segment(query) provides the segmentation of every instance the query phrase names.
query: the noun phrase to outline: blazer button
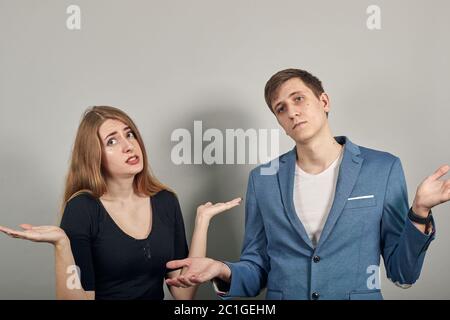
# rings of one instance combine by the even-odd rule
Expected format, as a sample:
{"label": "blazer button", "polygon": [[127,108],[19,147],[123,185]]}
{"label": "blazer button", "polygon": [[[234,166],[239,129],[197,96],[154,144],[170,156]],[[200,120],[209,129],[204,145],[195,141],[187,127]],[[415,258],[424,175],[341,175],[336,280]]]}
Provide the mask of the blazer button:
{"label": "blazer button", "polygon": [[314,300],[318,300],[320,296],[319,293],[315,292],[313,293],[312,294],[312,299]]}
{"label": "blazer button", "polygon": [[314,263],[318,263],[320,260],[320,256],[317,256],[317,255],[313,257],[313,259]]}

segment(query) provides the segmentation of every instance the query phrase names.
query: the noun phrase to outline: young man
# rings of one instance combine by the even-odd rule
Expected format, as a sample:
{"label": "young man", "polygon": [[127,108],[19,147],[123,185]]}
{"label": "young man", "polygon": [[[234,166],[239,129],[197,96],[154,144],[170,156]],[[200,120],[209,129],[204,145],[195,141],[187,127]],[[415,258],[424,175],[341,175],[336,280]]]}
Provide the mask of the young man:
{"label": "young man", "polygon": [[411,208],[409,208],[406,184],[400,160],[391,154],[355,145],[346,137],[333,137],[328,123],[329,99],[319,79],[304,70],[289,69],[275,73],[267,83],[265,89],[266,102],[282,127],[295,142],[295,148],[278,158],[279,168],[275,175],[262,175],[260,166],[250,173],[246,201],[245,237],[240,261],[235,263],[223,262],[205,258],[193,258],[169,262],[168,268],[185,267],[185,272],[179,278],[166,280],[169,285],[189,286],[213,279],[218,293],[223,297],[256,296],[262,288],[267,287],[266,299],[383,299],[379,287],[372,277],[379,269],[381,254],[389,278],[399,286],[408,287],[418,279],[428,246],[435,236],[435,228],[431,212],[431,208],[450,199],[450,181],[437,180],[449,171],[449,165],[442,166],[419,185]]}

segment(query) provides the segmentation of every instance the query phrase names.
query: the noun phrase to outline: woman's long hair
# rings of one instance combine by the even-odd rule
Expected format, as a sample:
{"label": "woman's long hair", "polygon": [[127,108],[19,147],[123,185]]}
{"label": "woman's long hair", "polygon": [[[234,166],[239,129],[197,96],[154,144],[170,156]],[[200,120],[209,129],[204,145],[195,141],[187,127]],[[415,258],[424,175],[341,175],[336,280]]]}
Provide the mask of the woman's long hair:
{"label": "woman's long hair", "polygon": [[86,110],[78,128],[74,145],[69,168],[65,183],[65,189],[61,209],[61,213],[63,213],[66,205],[69,200],[81,193],[86,192],[99,199],[107,190],[104,172],[102,165],[102,146],[99,131],[100,126],[108,119],[112,119],[121,121],[129,127],[133,131],[142,151],[143,170],[136,175],[133,182],[134,192],[142,196],[152,196],[162,190],[172,190],[157,180],[153,175],[149,167],[145,147],[141,136],[136,126],[130,117],[120,109],[108,106],[95,106]]}

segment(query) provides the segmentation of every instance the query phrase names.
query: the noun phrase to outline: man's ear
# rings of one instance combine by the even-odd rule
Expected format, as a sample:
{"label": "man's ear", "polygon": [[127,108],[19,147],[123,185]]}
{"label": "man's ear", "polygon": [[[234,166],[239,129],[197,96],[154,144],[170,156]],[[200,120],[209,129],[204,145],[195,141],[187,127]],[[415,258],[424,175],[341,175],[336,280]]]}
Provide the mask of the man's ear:
{"label": "man's ear", "polygon": [[329,113],[330,109],[330,103],[329,96],[324,92],[320,95],[319,99],[322,104],[323,108],[326,113]]}

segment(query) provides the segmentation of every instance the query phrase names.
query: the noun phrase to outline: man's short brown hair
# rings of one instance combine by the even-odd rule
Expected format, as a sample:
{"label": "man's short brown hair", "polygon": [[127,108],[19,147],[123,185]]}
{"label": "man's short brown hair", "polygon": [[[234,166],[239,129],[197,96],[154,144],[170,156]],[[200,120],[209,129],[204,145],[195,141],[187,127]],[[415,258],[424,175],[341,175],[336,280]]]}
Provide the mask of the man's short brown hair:
{"label": "man's short brown hair", "polygon": [[266,84],[265,89],[265,100],[271,112],[274,112],[271,105],[272,101],[280,86],[287,81],[293,78],[298,78],[303,81],[306,86],[311,89],[314,94],[318,99],[324,91],[321,81],[316,77],[310,73],[304,70],[290,68],[292,69],[286,69],[278,72],[271,77]]}

